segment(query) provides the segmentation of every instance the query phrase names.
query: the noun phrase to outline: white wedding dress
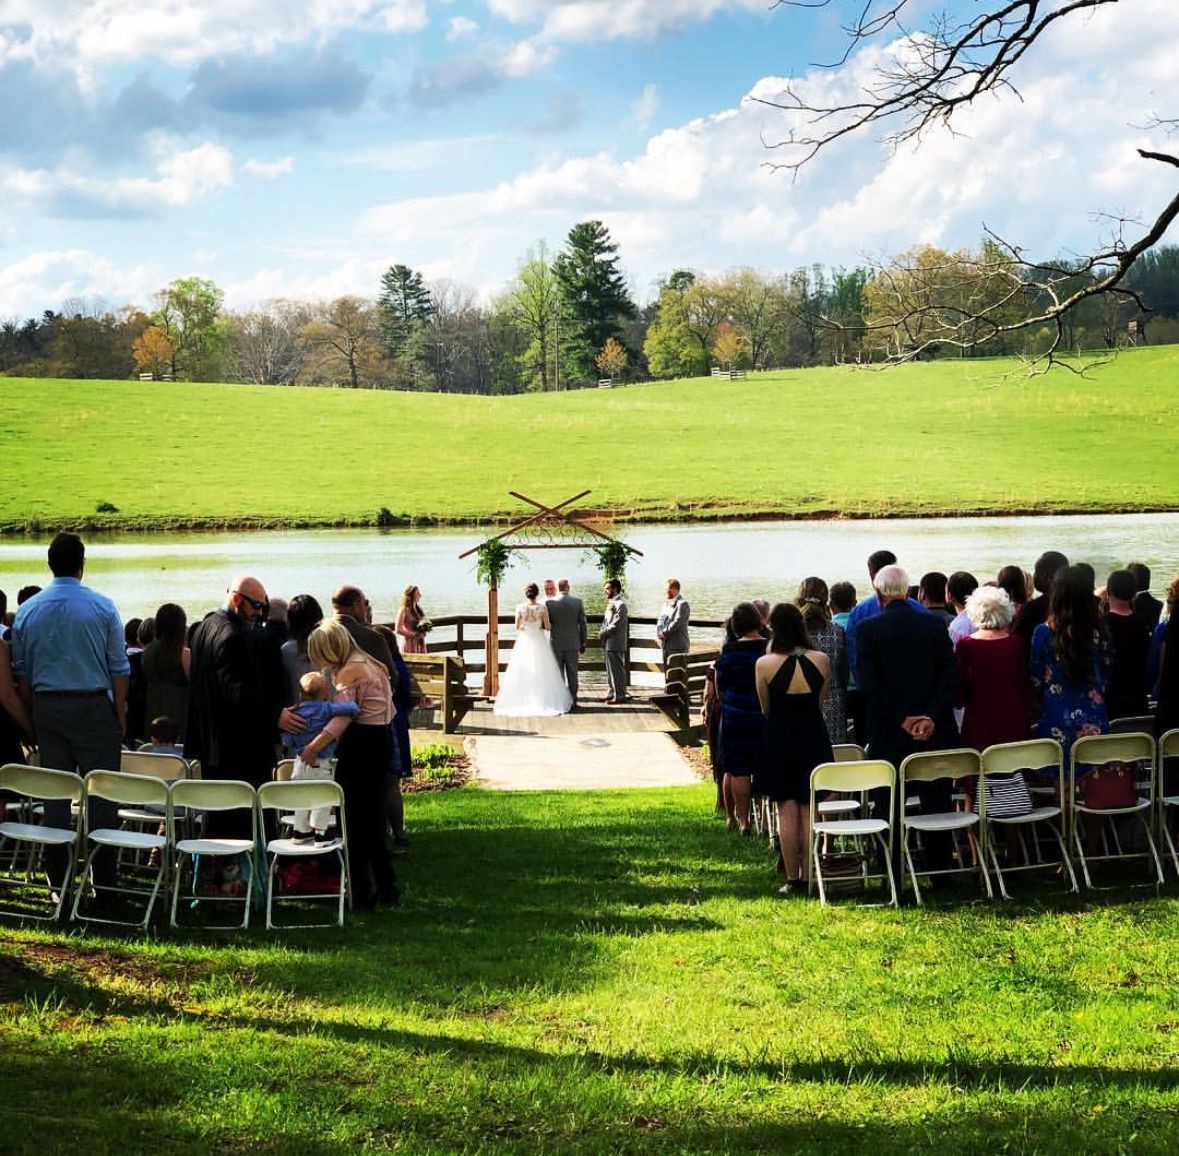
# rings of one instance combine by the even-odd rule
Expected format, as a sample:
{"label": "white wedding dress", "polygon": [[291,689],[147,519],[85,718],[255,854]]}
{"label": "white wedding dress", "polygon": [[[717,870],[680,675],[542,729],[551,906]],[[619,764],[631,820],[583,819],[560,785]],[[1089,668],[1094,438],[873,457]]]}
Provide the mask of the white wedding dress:
{"label": "white wedding dress", "polygon": [[507,717],[552,716],[567,713],[572,700],[552,651],[548,634],[543,628],[543,610],[541,606],[525,602],[516,607],[517,633],[515,643],[494,704],[494,714]]}

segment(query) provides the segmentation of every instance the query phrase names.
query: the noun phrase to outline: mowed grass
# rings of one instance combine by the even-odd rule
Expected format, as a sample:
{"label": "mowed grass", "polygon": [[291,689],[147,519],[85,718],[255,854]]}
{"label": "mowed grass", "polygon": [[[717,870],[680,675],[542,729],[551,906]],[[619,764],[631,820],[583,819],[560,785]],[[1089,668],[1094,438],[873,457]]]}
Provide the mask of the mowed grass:
{"label": "mowed grass", "polygon": [[728,835],[711,814],[712,787],[638,792],[506,794],[466,790],[411,799],[412,855],[400,861],[404,903],[399,911],[352,919],[346,931],[156,939],[7,929],[0,934],[0,1095],[4,1151],[276,1153],[380,1151],[635,1152],[1174,1152],[1179,1134],[1179,902],[1148,890],[1066,898],[1051,881],[1030,890],[1035,899],[1000,906],[976,902],[969,889],[933,908],[895,912],[770,899],[777,884],[763,842]]}
{"label": "mowed grass", "polygon": [[[1174,415],[1179,405],[1179,346],[1125,352],[1081,377],[1063,369],[1032,378],[1014,361],[945,361],[887,369],[827,368],[755,374],[739,382],[700,380],[653,383],[618,389],[495,398],[223,385],[0,379],[0,529],[39,528],[68,523],[133,528],[197,525],[371,524],[382,507],[407,520],[475,521],[518,511],[511,489],[554,500],[590,487],[594,505],[649,519],[762,514],[888,515],[1015,511],[1141,510],[1179,507],[1179,474],[1173,462]],[[117,513],[95,514],[101,502],[117,507]]]}

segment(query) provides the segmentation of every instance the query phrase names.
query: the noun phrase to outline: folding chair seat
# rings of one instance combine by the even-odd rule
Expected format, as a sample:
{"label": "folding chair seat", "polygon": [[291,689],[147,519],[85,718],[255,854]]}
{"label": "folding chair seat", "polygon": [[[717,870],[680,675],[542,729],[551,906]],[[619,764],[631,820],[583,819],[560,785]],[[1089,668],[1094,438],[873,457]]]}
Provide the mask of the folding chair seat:
{"label": "folding chair seat", "polygon": [[251,784],[234,780],[178,780],[170,786],[172,811],[183,807],[195,812],[219,812],[240,810],[248,812],[250,834],[248,838],[228,837],[195,837],[176,840],[173,845],[174,861],[171,926],[178,927],[177,914],[184,859],[189,858],[195,878],[197,858],[222,859],[241,858],[249,876],[244,896],[226,895],[196,896],[197,903],[206,900],[218,903],[242,903],[243,915],[240,924],[206,926],[227,929],[248,927],[253,887],[256,876],[257,815],[255,790]]}
{"label": "folding chair seat", "polygon": [[[1055,800],[1065,800],[1064,759],[1061,744],[1049,739],[1032,739],[988,747],[982,754],[976,800],[980,823],[982,851],[989,859],[998,883],[1000,895],[1005,899],[1011,898],[1006,888],[1005,875],[1018,871],[1063,869],[1073,892],[1079,889],[1066,846],[1065,831],[1066,818],[1062,807]],[[994,806],[988,813],[987,795],[996,785],[994,780],[1009,781],[1017,773],[1047,771],[1056,778],[1055,788],[1048,788],[1053,801],[1034,802],[1019,813],[999,814]],[[1024,863],[1002,866],[995,842],[996,829],[1006,829],[1016,834],[1024,857]],[[1059,850],[1059,860],[1043,860],[1039,837],[1033,839],[1034,862],[1028,850],[1024,832],[1035,834],[1041,828],[1047,828]],[[1035,795],[1034,789],[1029,786],[1029,795]]]}
{"label": "folding chair seat", "polygon": [[[910,815],[908,807],[902,807],[899,816],[902,850],[917,904],[923,905],[917,875],[935,876],[978,872],[989,898],[994,896],[981,851],[975,855],[976,865],[968,865],[957,836],[965,832],[973,850],[978,850],[973,838],[980,822],[978,813],[967,810],[952,810],[944,812],[926,812],[922,809]],[[899,771],[901,796],[908,801],[906,788],[913,783],[978,777],[981,760],[976,750],[962,748],[942,751],[919,752],[908,756],[902,763]],[[913,848],[910,835],[923,833],[946,834],[953,840],[962,866],[917,872],[913,859]]]}
{"label": "folding chair seat", "polygon": [[[895,806],[896,770],[885,760],[865,760],[860,762],[819,764],[812,772],[810,814],[812,877],[818,888],[821,902],[826,903],[827,885],[823,876],[820,843],[827,837],[852,840],[862,858],[861,875],[865,885],[870,878],[880,877],[869,873],[863,841],[875,842],[882,853],[891,905],[898,906],[898,898],[893,872],[889,838]],[[818,794],[824,790],[862,795],[877,788],[888,788],[888,817],[873,816],[866,818],[838,819],[820,818],[818,811]]]}
{"label": "folding chair seat", "polygon": [[[168,837],[159,833],[122,828],[92,827],[89,806],[84,811],[84,847],[88,848],[81,879],[75,894],[71,918],[88,922],[147,927],[166,871]],[[103,799],[115,804],[135,809],[162,807],[166,831],[171,829],[168,813],[169,785],[159,778],[128,773],[95,770],[89,773],[85,780],[87,798]],[[105,848],[121,851],[155,852],[154,867],[149,859],[143,869],[151,885],[120,886],[117,879],[114,885],[96,884],[93,879],[93,858]],[[88,886],[98,899],[102,892],[147,897],[142,919],[132,921],[81,911],[82,902]],[[157,814],[153,820],[157,825],[161,819]],[[121,861],[116,871],[122,871]]]}
{"label": "folding chair seat", "polygon": [[[1082,736],[1073,743],[1070,762],[1069,791],[1072,843],[1081,865],[1083,879],[1087,887],[1093,888],[1089,867],[1091,862],[1144,858],[1153,863],[1159,886],[1164,882],[1162,866],[1151,829],[1155,811],[1156,745],[1152,735],[1147,732]],[[1115,807],[1096,807],[1085,802],[1080,769],[1089,766],[1092,774],[1103,773],[1100,768],[1111,762],[1126,763],[1131,769],[1134,801]],[[1119,817],[1134,817],[1140,822],[1145,837],[1147,851],[1123,850],[1115,824]],[[1086,854],[1079,818],[1086,815],[1102,827],[1104,853]]]}
{"label": "folding chair seat", "polygon": [[[274,929],[273,910],[275,904],[330,899],[338,901],[336,926],[343,926],[345,899],[348,892],[349,869],[343,789],[334,780],[300,780],[268,782],[259,787],[257,794],[260,828],[265,829],[264,814],[266,810],[312,810],[323,807],[334,807],[337,836],[323,841],[311,842],[297,842],[290,838],[281,837],[268,840],[266,846],[267,865],[266,888],[266,928]],[[280,860],[284,858],[304,859],[334,854],[339,866],[338,888],[328,891],[285,896],[275,896],[276,874]],[[331,926],[323,923],[287,923],[280,928]]]}
{"label": "folding chair seat", "polygon": [[1165,732],[1157,741],[1156,786],[1156,795],[1159,810],[1158,824],[1171,855],[1173,865],[1179,874],[1179,858],[1168,820],[1171,808],[1179,807],[1179,795],[1167,794],[1167,762],[1172,759],[1179,760],[1179,727]]}
{"label": "folding chair seat", "polygon": [[[44,873],[46,877],[46,894],[53,911],[47,915],[21,908],[5,908],[4,913],[30,919],[58,920],[63,912],[78,856],[80,829],[76,827],[61,827],[33,821],[30,812],[34,803],[58,802],[82,807],[85,796],[84,780],[75,773],[16,764],[0,766],[0,790],[10,792],[27,811],[22,817],[30,821],[6,821],[0,824],[0,856],[9,847],[26,852],[25,870],[21,873],[14,854],[9,875],[0,877],[0,884],[19,890],[38,887],[33,881],[36,874]],[[46,851],[60,853],[64,864],[62,878],[55,881],[41,863]]]}

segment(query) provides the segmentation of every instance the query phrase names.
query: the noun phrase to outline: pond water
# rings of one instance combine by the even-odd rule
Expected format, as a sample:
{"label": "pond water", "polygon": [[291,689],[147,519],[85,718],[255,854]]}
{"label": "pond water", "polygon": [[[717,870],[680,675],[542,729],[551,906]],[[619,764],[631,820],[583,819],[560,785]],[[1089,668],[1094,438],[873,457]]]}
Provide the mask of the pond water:
{"label": "pond water", "polygon": [[[966,569],[985,580],[1009,563],[1029,568],[1042,550],[1052,548],[1094,565],[1101,583],[1110,570],[1135,559],[1152,567],[1156,594],[1179,572],[1179,514],[870,521],[812,521],[633,526],[619,533],[644,554],[628,566],[628,599],[633,615],[657,614],[666,577],[679,576],[696,617],[724,618],[736,601],[759,596],[774,600],[792,597],[800,579],[815,573],[831,581],[850,580],[862,596],[868,589],[865,560],[875,549],[892,548],[915,583],[924,571]],[[125,617],[149,615],[163,601],[179,602],[192,618],[218,605],[230,578],[242,572],[258,574],[273,596],[311,592],[326,606],[332,590],[345,580],[365,588],[379,621],[393,619],[401,590],[410,582],[420,585],[429,615],[485,612],[486,594],[474,579],[473,557],[460,562],[458,555],[481,540],[479,529],[414,531],[342,530],[91,537],[88,541],[87,582],[114,599]],[[567,575],[592,612],[601,609],[600,578],[592,557],[574,549],[535,551],[512,565],[500,601],[509,610],[527,580]],[[20,585],[46,583],[45,539],[0,540],[0,584],[13,604]]]}

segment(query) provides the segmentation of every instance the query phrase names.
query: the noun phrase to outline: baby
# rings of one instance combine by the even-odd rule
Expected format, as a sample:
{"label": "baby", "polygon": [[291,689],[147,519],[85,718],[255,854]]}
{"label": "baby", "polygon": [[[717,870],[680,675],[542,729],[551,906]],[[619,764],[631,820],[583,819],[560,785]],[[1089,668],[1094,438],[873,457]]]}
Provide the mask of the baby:
{"label": "baby", "polygon": [[[291,779],[331,779],[333,774],[332,762],[339,734],[359,713],[359,706],[354,702],[329,702],[330,684],[321,672],[308,672],[300,680],[300,700],[293,709],[307,724],[307,729],[299,734],[282,734],[283,748],[294,753],[295,761]],[[292,837],[295,842],[324,842],[331,815],[331,807],[321,807],[313,811],[301,810],[294,811],[294,833]],[[305,748],[327,728],[335,737],[319,751],[318,757],[310,755],[305,758]],[[340,720],[328,728],[333,719]]]}

